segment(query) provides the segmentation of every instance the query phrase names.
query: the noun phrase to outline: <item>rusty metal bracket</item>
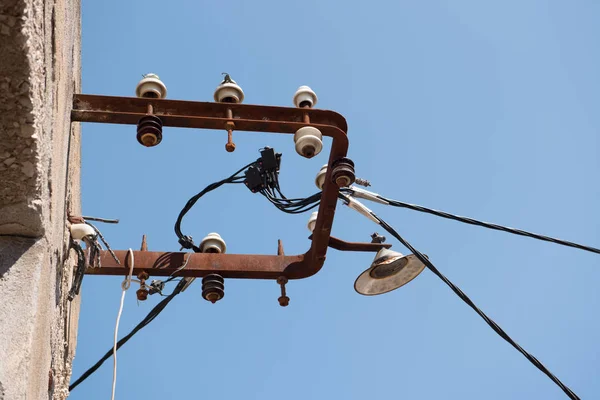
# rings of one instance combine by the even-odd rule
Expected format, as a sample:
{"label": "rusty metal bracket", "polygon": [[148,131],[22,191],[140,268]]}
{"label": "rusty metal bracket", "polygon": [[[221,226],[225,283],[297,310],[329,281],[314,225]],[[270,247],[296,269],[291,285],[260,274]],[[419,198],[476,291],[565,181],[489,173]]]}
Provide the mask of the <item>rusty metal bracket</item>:
{"label": "rusty metal bracket", "polygon": [[[265,132],[292,134],[305,125],[318,128],[323,135],[333,138],[328,164],[332,166],[335,161],[346,156],[348,148],[347,123],[343,116],[332,111],[302,108],[265,106],[241,104],[185,101],[129,97],[119,97],[76,94],[73,100],[71,121],[136,125],[141,117],[145,116],[150,104],[155,115],[160,118],[164,126],[221,130],[228,121],[234,120],[236,131]],[[276,279],[282,275],[290,279],[300,279],[315,275],[322,267],[326,257],[327,248],[331,246],[330,235],[336,207],[339,188],[331,179],[332,168],[328,168],[311,245],[306,254],[294,256],[270,255],[205,254],[194,253],[185,269],[178,272],[178,276],[199,277],[216,272],[225,278]],[[167,276],[173,273],[183,264],[186,253],[176,252],[172,253],[135,251],[136,264],[133,273],[137,274],[145,270],[152,275]],[[116,257],[124,263],[119,267],[106,251],[101,254],[102,268],[88,269],[85,273],[95,275],[124,275],[127,269],[125,251],[115,251]]]}
{"label": "rusty metal bracket", "polygon": [[[385,243],[359,242],[348,242],[332,236],[330,236],[328,246],[339,251],[369,252],[377,252],[383,248],[389,249],[393,245]],[[312,235],[308,237],[312,240]]]}

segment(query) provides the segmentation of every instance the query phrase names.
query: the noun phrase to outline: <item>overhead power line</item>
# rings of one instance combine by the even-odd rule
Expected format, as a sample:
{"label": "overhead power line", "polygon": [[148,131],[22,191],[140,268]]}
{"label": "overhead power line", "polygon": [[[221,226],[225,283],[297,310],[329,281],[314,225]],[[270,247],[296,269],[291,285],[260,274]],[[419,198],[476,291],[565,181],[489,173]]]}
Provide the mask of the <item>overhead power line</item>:
{"label": "overhead power line", "polygon": [[[403,245],[410,251],[432,272],[452,289],[456,295],[468,305],[501,337],[515,348],[535,366],[552,380],[555,384],[559,386],[570,399],[575,400],[581,400],[578,396],[545,367],[537,358],[528,352],[511,338],[501,327],[481,310],[475,304],[465,293],[438,270],[428,258],[415,248],[407,241],[392,227],[370,210],[371,216],[390,234],[396,238]],[[351,200],[342,194],[339,196],[348,202]]]}
{"label": "overhead power line", "polygon": [[477,220],[469,217],[460,216],[446,212],[408,203],[386,198],[378,194],[358,188],[352,187],[349,191],[355,196],[380,203],[398,207],[405,208],[457,221],[468,224],[527,237],[560,245],[575,248],[593,253],[600,254],[600,249],[593,247],[573,242],[547,236],[523,230]]}
{"label": "overhead power line", "polygon": [[185,284],[185,281],[180,281],[171,294],[166,297],[153,308],[148,314],[132,331],[117,342],[116,347],[111,346],[111,347],[100,360],[85,372],[74,382],[69,387],[69,391],[73,391],[76,387],[84,381],[98,369],[104,362],[110,358],[114,350],[117,350],[133,337],[136,333],[146,326],[151,322],[160,314],[173,298],[179,294]]}

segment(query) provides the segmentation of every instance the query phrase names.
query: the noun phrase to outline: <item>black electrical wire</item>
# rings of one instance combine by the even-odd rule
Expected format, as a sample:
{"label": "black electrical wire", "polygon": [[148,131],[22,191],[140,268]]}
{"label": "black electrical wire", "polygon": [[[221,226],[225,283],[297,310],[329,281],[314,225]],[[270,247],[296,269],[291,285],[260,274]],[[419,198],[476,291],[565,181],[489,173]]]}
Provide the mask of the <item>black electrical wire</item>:
{"label": "black electrical wire", "polygon": [[[117,350],[129,340],[139,331],[155,319],[164,309],[172,299],[180,293],[185,284],[185,281],[180,281],[171,294],[167,296],[156,305],[148,314],[132,331],[117,342]],[[74,382],[69,387],[69,391],[71,391],[84,381],[91,375],[108,359],[112,356],[113,350],[112,346],[100,360],[86,371]]]}
{"label": "black electrical wire", "polygon": [[538,359],[528,352],[517,343],[494,321],[490,318],[481,310],[474,303],[460,288],[453,283],[436,268],[429,259],[416,249],[389,225],[372,212],[371,215],[380,221],[380,225],[389,233],[393,236],[416,256],[431,271],[445,283],[468,305],[501,337],[515,348],[535,366],[552,380],[556,384],[560,387],[569,398],[575,400],[581,399],[569,388],[564,384],[543,365]]}
{"label": "black electrical wire", "polygon": [[243,171],[254,164],[254,162],[245,166],[227,178],[209,185],[199,193],[190,198],[179,214],[174,227],[175,232],[179,239],[180,244],[184,247],[193,249],[195,251],[199,251],[198,247],[193,245],[191,237],[183,235],[181,228],[181,223],[183,218],[199,199],[207,193],[212,191],[227,183],[241,183],[244,181],[244,177],[238,175]]}
{"label": "black electrical wire", "polygon": [[319,206],[321,197],[321,192],[316,193],[306,198],[300,199],[288,199],[283,196],[280,198],[276,197],[268,191],[264,190],[259,192],[281,211],[291,214],[296,214],[305,212],[315,208],[315,207]]}
{"label": "black electrical wire", "polygon": [[268,181],[273,183],[271,184],[266,184],[264,188],[260,192],[265,198],[283,212],[290,214],[299,214],[313,209],[319,206],[322,192],[318,192],[306,198],[288,198],[282,193],[279,182],[278,173],[274,172],[269,177]]}
{"label": "black electrical wire", "polygon": [[377,197],[392,206],[405,208],[434,215],[468,224],[474,225],[500,231],[507,232],[513,234],[532,238],[543,241],[549,242],[590,252],[600,254],[600,249],[572,242],[517,229],[477,220],[468,217],[464,217],[433,209],[428,208],[421,206],[389,199],[378,195]]}
{"label": "black electrical wire", "polygon": [[71,239],[70,247],[76,251],[77,255],[77,267],[75,271],[72,285],[67,297],[70,302],[79,294],[86,267],[85,259],[85,255],[83,250],[79,243],[78,243]]}

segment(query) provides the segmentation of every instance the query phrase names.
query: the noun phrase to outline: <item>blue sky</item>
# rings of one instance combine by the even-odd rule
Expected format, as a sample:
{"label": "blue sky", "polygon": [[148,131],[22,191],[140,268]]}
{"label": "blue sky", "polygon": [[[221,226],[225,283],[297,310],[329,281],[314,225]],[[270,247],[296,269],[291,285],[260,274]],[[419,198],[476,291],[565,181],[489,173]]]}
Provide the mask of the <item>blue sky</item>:
{"label": "blue sky", "polygon": [[[155,72],[167,83],[170,99],[209,101],[223,71],[228,71],[246,92],[246,103],[289,106],[296,87],[309,84],[319,95],[319,108],[337,110],[349,121],[350,157],[355,161],[358,175],[371,180],[374,190],[388,197],[597,246],[600,242],[599,219],[600,50],[598,46],[600,3],[591,1],[556,2],[402,1],[336,2],[326,1],[281,2],[82,1],[82,92],[131,97],[142,73]],[[214,305],[202,300],[199,281],[181,295],[151,324],[119,351],[118,399],[174,399],[200,398],[231,399],[564,399],[563,392],[487,327],[485,323],[428,270],[400,290],[372,298],[355,294],[352,282],[372,262],[372,255],[340,253],[330,249],[324,269],[312,278],[288,283],[289,308],[278,306],[279,287],[272,281],[226,280],[226,298]],[[596,318],[600,302],[600,257],[589,253],[373,204],[371,208],[389,222],[512,336],[585,400],[600,397],[600,324]],[[291,136],[235,132],[236,153],[225,153],[226,132],[165,128],[163,142],[151,150],[136,143],[134,126],[84,124],[82,130],[82,201],[84,214],[121,219],[120,225],[100,227],[115,249],[138,248],[144,233],[151,250],[172,251],[179,249],[172,225],[187,198],[258,157],[258,148],[268,145],[283,153],[281,180],[284,192],[294,198],[314,193],[314,176],[327,159],[330,141],[320,156],[307,161],[295,153]],[[306,224],[309,214],[288,217],[240,185],[231,185],[204,197],[184,221],[183,228],[198,240],[213,230],[224,236],[230,253],[275,254],[277,238],[282,238],[287,254],[304,252],[308,247]],[[87,277],[83,282],[79,335],[73,377],[77,377],[110,348],[119,301],[121,277]],[[351,241],[366,241],[378,227],[347,208],[338,207],[333,234]],[[113,363],[109,362],[73,392],[70,399],[109,399]],[[138,306],[132,289],[127,295],[120,333],[125,334],[160,300],[154,297]],[[395,250],[406,251],[391,239]]]}

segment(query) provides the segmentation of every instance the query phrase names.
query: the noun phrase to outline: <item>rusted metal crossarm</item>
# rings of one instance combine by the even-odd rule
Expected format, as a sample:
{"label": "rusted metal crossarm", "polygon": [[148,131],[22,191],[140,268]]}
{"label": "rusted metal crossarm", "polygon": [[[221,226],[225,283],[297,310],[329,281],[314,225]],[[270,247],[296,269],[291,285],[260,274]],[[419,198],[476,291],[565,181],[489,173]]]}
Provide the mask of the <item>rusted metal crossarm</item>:
{"label": "rusted metal crossarm", "polygon": [[[318,128],[322,134],[333,138],[328,165],[331,167],[335,161],[345,157],[348,149],[347,124],[343,116],[332,111],[314,109],[264,106],[226,103],[198,102],[158,99],[88,95],[76,94],[74,98],[71,121],[125,124],[135,124],[152,109],[153,114],[161,119],[163,126],[211,129],[225,129],[229,121],[235,121],[235,131],[253,131],[291,134],[300,128],[309,125]],[[218,273],[225,278],[276,279],[280,276],[296,279],[306,278],[318,272],[324,264],[336,207],[339,188],[332,180],[332,168],[328,168],[310,249],[303,255],[293,256],[258,255],[206,254],[195,253],[186,268],[185,276],[199,277],[211,273]],[[185,253],[137,252],[135,274],[147,269],[152,269],[151,275],[168,276],[181,266]],[[115,262],[103,252],[101,269],[88,269],[87,274],[124,275],[123,267],[114,266]],[[119,260],[125,260],[125,251],[116,252]]]}
{"label": "rusted metal crossarm", "polygon": [[[147,114],[148,104],[152,104],[153,114],[162,119],[163,126],[168,126],[188,128],[223,129],[228,120],[228,110],[231,111],[236,131],[253,131],[283,133],[293,133],[301,127],[309,125],[325,129],[331,132],[331,128],[336,128],[345,134],[348,128],[345,118],[336,112],[327,110],[289,107],[281,107],[243,104],[186,101],[162,99],[154,99],[131,97],[122,97],[76,94],[73,101],[73,109],[71,113],[71,121],[123,124],[137,124],[139,119]],[[311,119],[309,123],[304,122],[305,114]],[[335,136],[322,131],[325,136]]]}
{"label": "rusted metal crossarm", "polygon": [[[348,242],[332,236],[330,236],[328,246],[339,251],[369,252],[377,252],[383,248],[389,249],[393,245],[385,243],[354,242]],[[312,240],[312,235],[308,237]]]}
{"label": "rusted metal crossarm", "polygon": [[[134,265],[133,276],[137,275],[142,272],[146,272],[151,276],[169,276],[174,275],[184,277],[201,277],[213,273],[217,273],[225,278],[262,279],[276,279],[280,276],[284,275],[292,279],[302,278],[302,275],[287,272],[286,269],[291,265],[303,262],[304,255],[286,256],[264,255],[227,254],[176,252],[134,251]],[[126,250],[119,250],[114,252],[123,265],[118,266],[106,251],[101,251],[101,268],[87,268],[86,275],[109,275],[124,276],[129,270],[129,261]],[[177,271],[186,261],[191,256],[184,269]]]}
{"label": "rusted metal crossarm", "polygon": [[[223,254],[170,252],[157,252],[142,250],[133,252],[135,261],[133,276],[145,272],[152,276],[169,276],[174,275],[184,277],[202,277],[212,273],[217,273],[225,278],[260,279],[276,279],[281,276],[285,276],[289,279],[300,279],[305,277],[302,269],[292,267],[298,263],[302,263],[304,255],[286,256],[282,254],[276,256],[264,255]],[[129,269],[127,251],[119,250],[114,252],[122,265],[117,264],[107,251],[101,251],[101,268],[88,268],[85,274],[94,275],[125,275]],[[383,248],[390,248],[391,244],[379,243],[367,243],[347,242],[334,237],[329,237],[329,247],[342,251],[376,252]],[[180,271],[177,269],[187,262],[186,267]]]}

